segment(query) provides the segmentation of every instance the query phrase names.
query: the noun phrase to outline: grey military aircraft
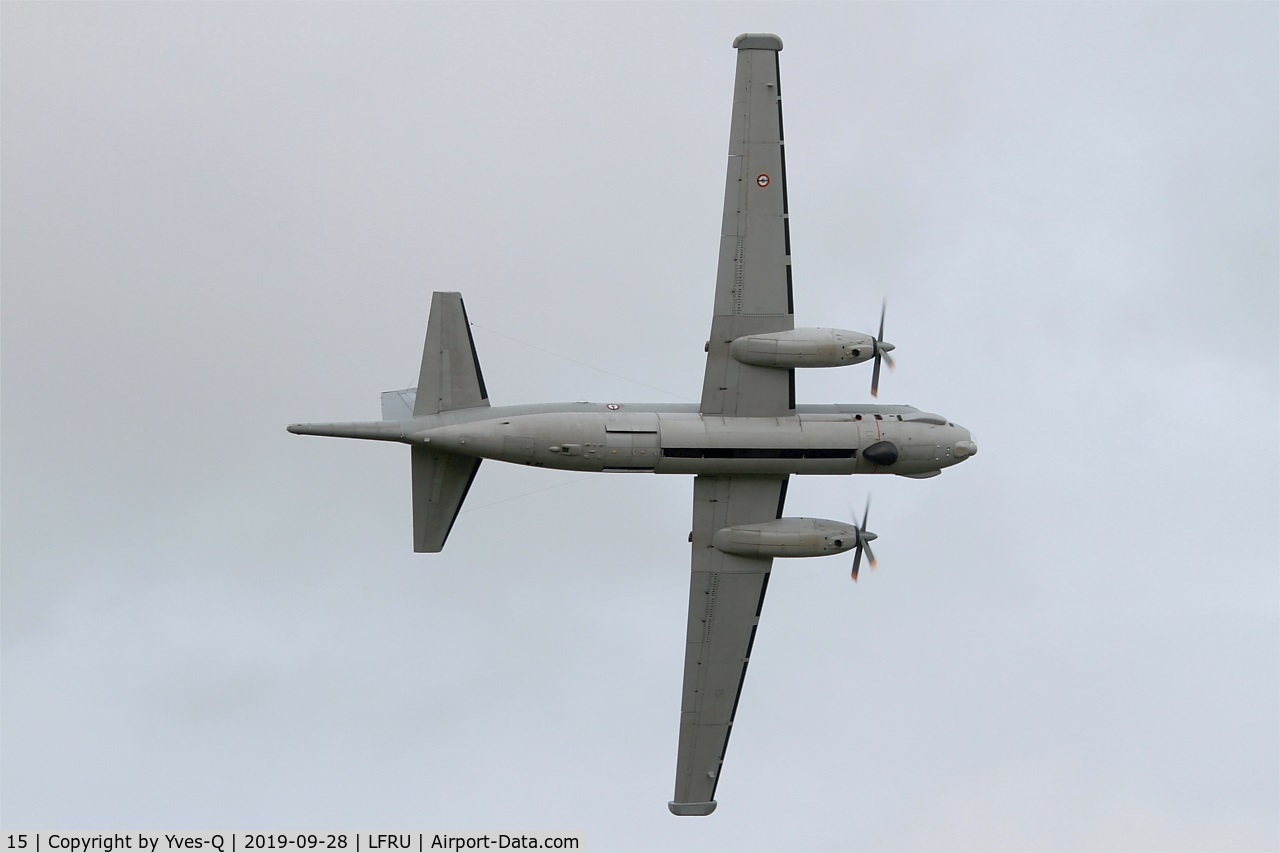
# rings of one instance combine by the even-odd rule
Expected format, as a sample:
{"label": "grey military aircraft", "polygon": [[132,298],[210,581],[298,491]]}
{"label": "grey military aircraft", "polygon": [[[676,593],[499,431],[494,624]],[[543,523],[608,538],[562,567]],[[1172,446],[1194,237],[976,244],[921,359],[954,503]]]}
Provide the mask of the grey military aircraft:
{"label": "grey military aircraft", "polygon": [[883,340],[884,314],[876,336],[829,328],[795,328],[778,60],[783,42],[773,34],[743,34],[734,41],[737,58],[720,254],[701,402],[683,405],[571,403],[491,407],[460,293],[433,293],[417,388],[383,393],[381,422],[291,424],[291,433],[401,442],[411,446],[414,550],[441,552],[483,459],[565,470],[694,475],[690,594],[675,790],[669,809],[675,815],[708,815],[717,807],[714,797],[754,641],[774,558],[817,557],[854,550],[852,574],[855,581],[864,550],[872,562],[865,512],[861,524],[782,515],[790,474],[891,474],[923,480],[977,453],[969,431],[939,415],[900,405],[856,404],[796,405],[795,370],[873,362],[872,395],[877,393],[880,366],[894,347]]}

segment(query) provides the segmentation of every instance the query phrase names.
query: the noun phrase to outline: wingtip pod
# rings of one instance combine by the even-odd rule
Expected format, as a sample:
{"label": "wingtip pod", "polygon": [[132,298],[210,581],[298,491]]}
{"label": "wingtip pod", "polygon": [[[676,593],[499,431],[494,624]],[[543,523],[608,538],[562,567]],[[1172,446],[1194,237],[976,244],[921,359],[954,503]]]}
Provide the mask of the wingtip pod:
{"label": "wingtip pod", "polygon": [[706,802],[690,803],[680,803],[673,801],[669,801],[668,808],[673,815],[682,816],[703,816],[711,814],[716,809],[717,801],[711,800]]}
{"label": "wingtip pod", "polygon": [[759,49],[779,51],[783,49],[782,40],[777,35],[769,33],[743,33],[736,37],[733,44],[734,48],[739,50],[750,49]]}

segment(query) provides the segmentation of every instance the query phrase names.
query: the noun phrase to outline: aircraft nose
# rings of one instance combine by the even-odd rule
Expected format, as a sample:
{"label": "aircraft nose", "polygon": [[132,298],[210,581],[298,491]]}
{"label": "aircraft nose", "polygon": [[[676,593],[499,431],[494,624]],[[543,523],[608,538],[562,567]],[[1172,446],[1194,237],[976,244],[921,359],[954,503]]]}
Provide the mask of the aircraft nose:
{"label": "aircraft nose", "polygon": [[957,442],[954,447],[955,456],[961,459],[967,458],[976,455],[977,451],[977,444],[969,439]]}

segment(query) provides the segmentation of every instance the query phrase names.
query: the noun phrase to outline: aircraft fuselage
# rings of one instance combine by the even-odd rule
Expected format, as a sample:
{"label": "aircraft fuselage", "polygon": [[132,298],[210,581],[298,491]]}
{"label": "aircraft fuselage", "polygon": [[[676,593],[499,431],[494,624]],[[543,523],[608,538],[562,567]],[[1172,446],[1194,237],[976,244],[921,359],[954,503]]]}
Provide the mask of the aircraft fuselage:
{"label": "aircraft fuselage", "polygon": [[968,429],[908,406],[842,405],[798,407],[796,414],[782,417],[726,417],[699,414],[693,406],[658,406],[580,403],[474,409],[395,421],[368,423],[299,425],[291,429],[315,434],[400,441],[454,454],[554,469],[595,472],[644,472],[664,474],[842,474],[883,473],[926,478],[977,453]]}

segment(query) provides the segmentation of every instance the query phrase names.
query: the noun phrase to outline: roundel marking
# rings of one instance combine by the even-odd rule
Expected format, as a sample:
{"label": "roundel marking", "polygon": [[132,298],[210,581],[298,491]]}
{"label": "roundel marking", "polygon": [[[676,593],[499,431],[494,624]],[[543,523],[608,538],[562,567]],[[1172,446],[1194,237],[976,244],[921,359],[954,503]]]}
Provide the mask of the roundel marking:
{"label": "roundel marking", "polygon": [[757,177],[756,182],[759,187],[763,188],[767,187],[770,183],[770,177],[766,174],[762,173]]}
{"label": "roundel marking", "polygon": [[620,409],[620,404],[614,403],[610,403],[605,407],[612,411],[616,411]]}

